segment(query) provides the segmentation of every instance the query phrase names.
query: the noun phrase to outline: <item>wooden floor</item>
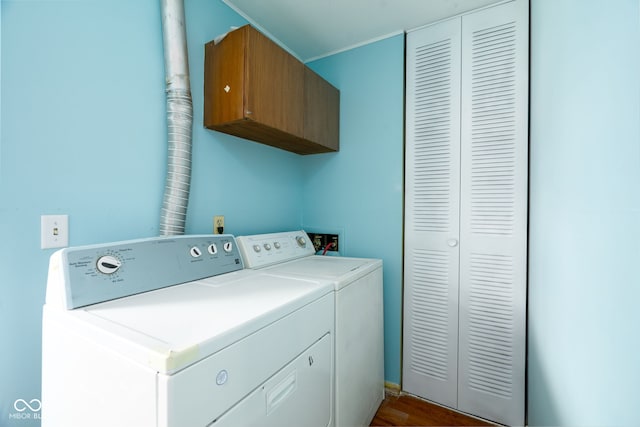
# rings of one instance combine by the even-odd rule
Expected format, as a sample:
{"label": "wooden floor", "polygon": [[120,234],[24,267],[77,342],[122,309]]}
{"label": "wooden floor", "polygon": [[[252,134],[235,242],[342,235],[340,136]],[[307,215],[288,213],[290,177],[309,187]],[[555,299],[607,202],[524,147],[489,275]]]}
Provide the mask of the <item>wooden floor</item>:
{"label": "wooden floor", "polygon": [[387,394],[370,425],[371,426],[440,426],[444,427],[463,426],[494,426],[496,425],[479,419],[473,418],[408,395],[393,395]]}

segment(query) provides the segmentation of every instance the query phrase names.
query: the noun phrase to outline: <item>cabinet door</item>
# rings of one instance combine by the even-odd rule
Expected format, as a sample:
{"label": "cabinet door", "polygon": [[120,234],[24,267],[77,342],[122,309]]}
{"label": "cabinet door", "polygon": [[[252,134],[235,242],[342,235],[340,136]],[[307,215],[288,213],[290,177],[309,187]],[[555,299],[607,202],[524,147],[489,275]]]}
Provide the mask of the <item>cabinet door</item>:
{"label": "cabinet door", "polygon": [[208,42],[205,46],[204,106],[204,125],[209,128],[215,128],[222,125],[244,119],[244,76],[246,40],[246,29],[239,29],[228,34],[223,43]]}
{"label": "cabinet door", "polygon": [[252,27],[246,27],[248,32],[248,42],[245,74],[245,117],[261,124],[302,139],[304,133],[303,122],[304,65],[299,61]]}
{"label": "cabinet door", "polygon": [[458,409],[509,425],[524,424],[525,383],[527,188],[528,154],[528,2],[519,0],[463,16],[462,21],[462,85],[461,170],[460,323]]}
{"label": "cabinet door", "polygon": [[311,70],[305,67],[304,94],[304,138],[319,144],[328,149],[325,151],[339,151],[339,100],[340,96],[338,90]]}
{"label": "cabinet door", "polygon": [[459,192],[460,100],[460,19],[457,18],[407,34],[407,52],[405,204],[405,266],[403,360],[403,388],[407,391],[451,407],[457,406],[458,287]]}

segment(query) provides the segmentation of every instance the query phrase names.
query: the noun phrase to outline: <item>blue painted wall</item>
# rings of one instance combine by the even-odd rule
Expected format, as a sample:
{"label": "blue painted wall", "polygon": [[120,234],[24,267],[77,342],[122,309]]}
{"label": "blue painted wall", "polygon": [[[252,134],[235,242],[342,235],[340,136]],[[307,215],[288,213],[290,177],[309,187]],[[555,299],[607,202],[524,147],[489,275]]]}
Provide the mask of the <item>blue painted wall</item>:
{"label": "blue painted wall", "polygon": [[[303,193],[300,156],[286,151],[205,129],[202,124],[203,102],[204,44],[227,31],[233,26],[238,27],[247,23],[219,0],[186,0],[185,4],[188,33],[190,70],[194,111],[194,132],[192,193],[189,205],[186,232],[191,234],[211,232],[213,214],[225,214],[225,232],[237,235],[296,229],[300,227],[302,212],[300,202]],[[151,0],[151,8],[158,2]]]}
{"label": "blue painted wall", "polygon": [[306,230],[326,230],[339,232],[342,236],[341,253],[346,256],[381,258],[384,266],[385,377],[390,383],[400,384],[402,272],[403,149],[404,72],[404,34],[387,39],[307,64],[341,91],[340,130],[340,152],[305,157],[303,161],[304,173],[304,202],[303,223]]}
{"label": "blue painted wall", "polygon": [[[54,250],[40,250],[40,214],[69,214],[71,246],[157,235],[166,167],[165,90],[159,1],[151,0],[1,1],[1,50],[0,225],[0,426],[27,426],[39,424],[31,410],[19,413],[13,406],[17,399],[31,400],[40,398],[41,309],[44,302],[48,258]],[[186,9],[194,107],[194,169],[187,227],[187,233],[211,233],[213,214],[225,214],[229,233],[240,234],[300,228],[302,213],[300,206],[302,188],[300,156],[206,130],[202,126],[203,43],[245,21],[219,1],[187,0]]]}
{"label": "blue painted wall", "polygon": [[[531,103],[529,347],[529,422],[533,425],[634,425],[635,387],[640,381],[635,335],[640,316],[635,306],[640,297],[640,190],[640,38],[638,0],[607,2],[568,0],[531,0]],[[164,81],[159,7],[156,0],[118,0],[32,1],[2,0],[0,14],[0,346],[0,425],[37,426],[37,420],[10,418],[15,400],[40,397],[40,325],[49,251],[39,249],[39,215],[69,213],[72,245],[76,245],[156,235],[165,174]],[[201,128],[203,43],[244,20],[218,1],[188,0],[186,6],[194,107],[194,170],[187,233],[209,233],[213,214],[225,214],[229,233],[244,234],[299,228],[336,230],[343,234],[343,255],[381,257],[385,263],[386,381],[400,382],[402,206],[402,142],[403,38],[399,36],[316,61],[310,65],[341,90],[341,152],[303,157]]]}
{"label": "blue painted wall", "polygon": [[[41,307],[44,302],[48,258],[54,250],[40,250],[40,214],[69,214],[71,246],[157,235],[165,171],[166,147],[163,58],[159,6],[157,0],[115,0],[33,1],[1,0],[0,68],[2,101],[0,115],[0,335],[0,425],[38,426],[37,414],[13,408],[17,399],[31,400],[40,398]],[[300,228],[305,225],[336,229],[343,233],[343,255],[381,257],[385,262],[386,333],[387,347],[387,380],[399,382],[402,160],[403,37],[398,37],[317,62],[314,66],[342,90],[342,153],[305,157],[204,129],[202,125],[203,43],[245,21],[219,1],[189,0],[186,5],[189,51],[194,106],[193,177],[187,225],[187,233],[210,233],[213,214],[226,215],[226,231],[239,235]],[[310,192],[327,195],[334,184],[336,206],[320,212]],[[359,151],[368,152],[365,166]],[[322,177],[322,171],[328,169],[333,177]]]}
{"label": "blue painted wall", "polygon": [[601,426],[637,425],[638,386],[640,379],[638,328],[640,324],[640,182],[640,13],[638,0],[595,1],[567,0],[532,0],[531,5],[531,68],[530,213],[528,407],[530,425]]}

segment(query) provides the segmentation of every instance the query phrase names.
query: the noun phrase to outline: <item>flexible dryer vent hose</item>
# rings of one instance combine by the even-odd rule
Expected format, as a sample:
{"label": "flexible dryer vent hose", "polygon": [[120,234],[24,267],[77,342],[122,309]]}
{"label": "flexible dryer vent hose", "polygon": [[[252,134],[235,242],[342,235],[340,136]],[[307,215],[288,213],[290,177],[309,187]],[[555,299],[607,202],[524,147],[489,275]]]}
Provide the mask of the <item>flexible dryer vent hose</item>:
{"label": "flexible dryer vent hose", "polygon": [[184,234],[191,179],[191,159],[193,111],[190,85],[186,36],[184,6],[183,0],[161,0],[162,24],[166,82],[167,110],[168,159],[166,181],[161,213],[159,231],[161,235],[179,235]]}

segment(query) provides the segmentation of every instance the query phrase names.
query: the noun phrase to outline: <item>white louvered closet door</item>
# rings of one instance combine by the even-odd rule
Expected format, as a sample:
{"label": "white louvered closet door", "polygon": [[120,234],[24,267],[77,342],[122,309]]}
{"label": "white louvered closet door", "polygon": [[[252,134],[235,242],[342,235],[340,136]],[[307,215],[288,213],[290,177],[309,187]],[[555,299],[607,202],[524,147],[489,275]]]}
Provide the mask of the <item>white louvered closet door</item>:
{"label": "white louvered closet door", "polygon": [[527,216],[528,138],[528,5],[526,1],[517,1],[462,16],[462,90],[461,167],[460,327],[458,409],[510,425],[524,424],[525,383]]}
{"label": "white louvered closet door", "polygon": [[403,354],[403,390],[462,411],[508,425],[524,425],[525,400],[527,178],[528,171],[528,0],[515,0],[438,23],[407,34],[407,55],[405,202],[405,268]]}
{"label": "white louvered closet door", "polygon": [[457,403],[458,289],[459,255],[460,125],[460,20],[456,19],[409,34],[407,38],[407,92],[406,103],[407,155],[405,167],[405,279],[404,302],[403,389],[454,408]]}

